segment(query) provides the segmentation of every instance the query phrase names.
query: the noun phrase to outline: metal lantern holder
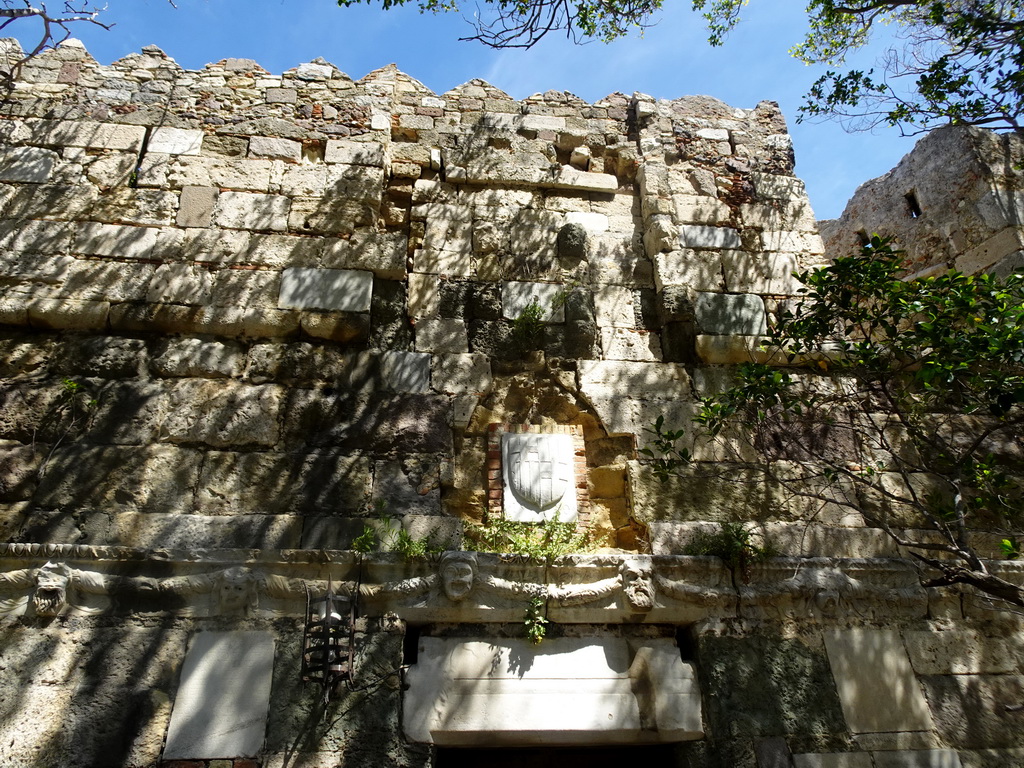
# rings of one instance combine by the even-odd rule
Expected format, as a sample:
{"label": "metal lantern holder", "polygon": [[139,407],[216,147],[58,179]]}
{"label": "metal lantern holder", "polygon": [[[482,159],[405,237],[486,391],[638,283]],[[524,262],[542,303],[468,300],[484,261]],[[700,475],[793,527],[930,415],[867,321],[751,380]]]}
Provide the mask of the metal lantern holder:
{"label": "metal lantern holder", "polygon": [[327,593],[323,597],[313,598],[307,585],[306,590],[306,610],[302,646],[302,682],[319,683],[323,689],[324,701],[329,700],[343,682],[351,687],[354,677],[354,658],[353,654],[355,625],[356,601],[348,597],[337,595],[329,581]]}

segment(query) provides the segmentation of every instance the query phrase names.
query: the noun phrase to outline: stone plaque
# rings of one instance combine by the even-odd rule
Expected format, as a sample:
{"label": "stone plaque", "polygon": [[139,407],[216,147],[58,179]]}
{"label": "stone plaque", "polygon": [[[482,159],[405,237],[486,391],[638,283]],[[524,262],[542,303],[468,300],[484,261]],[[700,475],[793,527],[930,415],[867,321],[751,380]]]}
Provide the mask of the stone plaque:
{"label": "stone plaque", "polygon": [[541,522],[557,518],[561,522],[576,522],[578,512],[575,488],[574,449],[572,436],[566,434],[505,433],[501,436],[502,458],[502,470],[504,487],[503,500],[504,515],[508,519],[519,522]]}
{"label": "stone plaque", "polygon": [[472,746],[601,745],[690,741],[703,738],[701,695],[692,664],[683,661],[673,640],[651,637],[638,646],[622,638],[551,638],[539,646],[520,638],[482,639],[421,637],[417,662],[407,672],[402,714],[404,734],[410,741],[448,746]]}
{"label": "stone plaque", "polygon": [[194,638],[184,660],[180,683],[171,714],[163,760],[256,757],[263,743],[268,713],[273,668],[274,642],[271,633],[255,631],[234,631],[230,632],[200,632]]}

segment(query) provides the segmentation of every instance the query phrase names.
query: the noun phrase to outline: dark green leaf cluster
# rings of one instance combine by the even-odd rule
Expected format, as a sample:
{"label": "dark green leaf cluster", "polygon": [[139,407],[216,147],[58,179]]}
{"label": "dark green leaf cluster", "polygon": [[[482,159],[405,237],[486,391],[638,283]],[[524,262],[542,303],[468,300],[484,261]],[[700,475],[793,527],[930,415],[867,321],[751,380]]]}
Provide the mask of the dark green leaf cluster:
{"label": "dark green leaf cluster", "polygon": [[768,544],[760,545],[755,541],[753,533],[744,523],[727,523],[719,524],[718,530],[713,532],[704,530],[698,531],[684,548],[683,554],[695,556],[712,556],[721,558],[731,569],[739,574],[746,581],[752,564],[766,560],[776,554],[774,548]]}

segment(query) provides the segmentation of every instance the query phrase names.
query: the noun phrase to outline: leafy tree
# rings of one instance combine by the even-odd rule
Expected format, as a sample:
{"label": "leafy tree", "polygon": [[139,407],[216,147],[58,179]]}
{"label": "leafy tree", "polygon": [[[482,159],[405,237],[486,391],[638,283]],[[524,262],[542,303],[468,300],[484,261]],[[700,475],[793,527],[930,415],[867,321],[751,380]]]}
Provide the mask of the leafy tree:
{"label": "leafy tree", "polygon": [[939,573],[929,585],[967,584],[992,597],[1024,607],[1024,589],[993,574],[980,552],[1001,541],[1004,556],[1017,558],[1024,524],[1024,449],[1020,437],[1024,414],[1024,276],[965,275],[957,272],[911,281],[901,279],[901,254],[877,236],[855,257],[838,258],[832,265],[801,274],[802,295],[776,319],[765,347],[765,362],[740,365],[736,385],[703,401],[697,419],[700,439],[709,440],[728,459],[724,464],[695,462],[691,451],[680,446],[681,431],[666,430],[662,419],[654,427],[656,448],[644,450],[664,478],[675,472],[716,471],[748,479],[752,470],[764,481],[783,488],[815,510],[830,506],[855,512]]}

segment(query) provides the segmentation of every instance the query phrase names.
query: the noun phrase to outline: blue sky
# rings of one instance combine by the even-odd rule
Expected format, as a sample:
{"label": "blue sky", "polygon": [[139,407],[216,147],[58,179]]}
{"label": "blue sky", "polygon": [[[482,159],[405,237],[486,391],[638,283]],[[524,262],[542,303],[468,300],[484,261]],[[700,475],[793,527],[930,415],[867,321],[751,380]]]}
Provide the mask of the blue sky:
{"label": "blue sky", "polygon": [[[638,35],[610,44],[574,45],[563,36],[551,36],[533,49],[494,51],[474,42],[458,42],[472,29],[460,14],[422,14],[413,6],[382,12],[377,5],[339,8],[333,0],[176,0],[177,9],[164,0],[107,0],[104,19],[117,25],[110,31],[79,24],[75,32],[98,61],[106,64],[153,43],[190,70],[226,57],[250,57],[275,74],[321,56],[355,79],[390,62],[439,93],[479,76],[518,99],[545,90],[569,91],[591,102],[613,92],[640,92],[669,99],[690,94],[709,94],[737,107],[753,107],[760,99],[780,102],[795,142],[798,175],[805,180],[818,218],[836,217],[858,185],[889,170],[912,147],[913,139],[900,137],[896,129],[878,129],[873,133],[848,133],[832,122],[796,124],[803,93],[820,72],[789,57],[788,48],[800,40],[806,25],[802,2],[791,0],[753,0],[740,26],[721,49],[709,48],[701,18],[689,10],[690,0],[667,0],[658,24]],[[27,24],[7,29],[27,43],[33,29]],[[469,1],[463,11],[472,12],[477,6]]]}

